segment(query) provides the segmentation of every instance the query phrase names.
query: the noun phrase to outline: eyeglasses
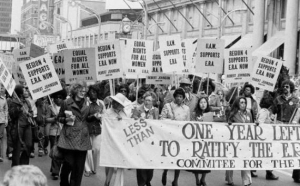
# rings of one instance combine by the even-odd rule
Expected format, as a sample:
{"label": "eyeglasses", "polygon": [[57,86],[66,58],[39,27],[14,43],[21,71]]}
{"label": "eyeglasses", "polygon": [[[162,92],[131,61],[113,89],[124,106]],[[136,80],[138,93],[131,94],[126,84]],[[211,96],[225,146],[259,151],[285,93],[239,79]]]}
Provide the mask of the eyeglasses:
{"label": "eyeglasses", "polygon": [[290,86],[282,86],[285,88],[290,88]]}
{"label": "eyeglasses", "polygon": [[127,92],[127,90],[123,89],[121,89],[120,92]]}

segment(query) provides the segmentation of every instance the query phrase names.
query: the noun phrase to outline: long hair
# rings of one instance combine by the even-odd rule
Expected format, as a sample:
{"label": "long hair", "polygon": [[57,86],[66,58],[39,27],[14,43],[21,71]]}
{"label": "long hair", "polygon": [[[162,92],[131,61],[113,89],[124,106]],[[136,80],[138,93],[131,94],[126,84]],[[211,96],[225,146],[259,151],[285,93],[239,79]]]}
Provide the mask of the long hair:
{"label": "long hair", "polygon": [[[207,97],[201,97],[198,101],[196,106],[195,111],[196,116],[202,116],[203,114],[211,111],[211,107],[209,106],[209,102]],[[204,99],[207,103],[207,106],[205,110],[202,110],[200,107],[200,101]]]}
{"label": "long hair", "polygon": [[246,103],[246,107],[247,105],[247,101],[245,97],[243,96],[236,98],[232,106],[231,110],[229,114],[228,121],[232,121],[232,119],[234,116],[239,110],[240,109],[239,104],[241,99],[244,99]]}

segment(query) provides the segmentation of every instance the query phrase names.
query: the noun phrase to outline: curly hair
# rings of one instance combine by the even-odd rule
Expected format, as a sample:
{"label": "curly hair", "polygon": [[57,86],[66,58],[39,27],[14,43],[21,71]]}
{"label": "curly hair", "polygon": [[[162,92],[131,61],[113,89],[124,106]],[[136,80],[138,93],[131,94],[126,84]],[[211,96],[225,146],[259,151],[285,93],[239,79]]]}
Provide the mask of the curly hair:
{"label": "curly hair", "polygon": [[130,91],[129,88],[130,87],[126,84],[120,84],[117,90],[117,93],[121,93],[120,90],[122,89],[126,89],[126,93],[127,91],[126,95],[127,99]]}
{"label": "curly hair", "polygon": [[255,93],[255,89],[253,85],[249,83],[245,83],[244,88],[243,86],[242,92],[244,92],[246,88],[250,88],[251,92],[251,94],[254,94]]}
{"label": "curly hair", "polygon": [[206,90],[207,88],[207,81],[210,81],[208,82],[209,86],[210,87],[211,87],[213,93],[215,90],[215,84],[214,84],[212,79],[205,79],[203,83],[202,84],[202,90]]}
{"label": "curly hair", "polygon": [[[211,111],[211,107],[209,106],[209,102],[207,97],[201,97],[198,101],[196,106],[195,111],[196,116],[202,116],[203,114]],[[206,101],[207,105],[206,109],[204,110],[203,111],[200,107],[200,101],[204,99]]]}
{"label": "curly hair", "polygon": [[98,96],[98,94],[100,91],[99,87],[96,85],[90,85],[86,94],[89,98],[90,97],[90,93],[93,89],[97,94],[97,98]]}
{"label": "curly hair", "polygon": [[284,85],[289,85],[290,87],[290,91],[292,94],[295,90],[295,86],[294,83],[290,80],[286,80],[282,82],[281,87],[283,90]]}
{"label": "curly hair", "polygon": [[243,96],[236,98],[232,106],[228,119],[228,121],[231,121],[235,114],[239,111],[240,107],[239,104],[241,99],[244,99],[245,101],[246,107],[247,105],[247,101],[245,97]]}
{"label": "curly hair", "polygon": [[185,92],[183,88],[178,88],[174,91],[173,96],[175,99],[177,95],[182,95],[184,100],[186,96],[185,97]]}
{"label": "curly hair", "polygon": [[76,83],[72,85],[70,89],[71,98],[72,96],[74,98],[78,93],[78,92],[84,88],[86,87],[84,86],[83,85],[79,83]]}

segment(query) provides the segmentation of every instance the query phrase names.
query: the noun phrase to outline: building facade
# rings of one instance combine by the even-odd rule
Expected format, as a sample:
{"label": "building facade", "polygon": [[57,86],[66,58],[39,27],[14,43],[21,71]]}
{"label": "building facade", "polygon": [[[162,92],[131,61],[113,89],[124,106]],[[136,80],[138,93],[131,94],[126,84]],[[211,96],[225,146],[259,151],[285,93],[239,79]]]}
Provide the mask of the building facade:
{"label": "building facade", "polygon": [[11,31],[11,23],[12,5],[12,0],[0,0],[0,34],[5,34]]}

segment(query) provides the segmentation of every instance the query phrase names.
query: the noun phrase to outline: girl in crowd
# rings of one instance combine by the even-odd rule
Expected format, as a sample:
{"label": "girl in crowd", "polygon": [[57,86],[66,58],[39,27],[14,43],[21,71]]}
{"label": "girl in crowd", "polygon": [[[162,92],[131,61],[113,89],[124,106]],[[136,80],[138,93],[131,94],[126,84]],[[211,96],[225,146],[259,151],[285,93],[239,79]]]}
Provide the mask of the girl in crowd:
{"label": "girl in crowd", "polygon": [[100,91],[96,85],[91,85],[87,93],[89,100],[88,99],[89,110],[87,118],[87,124],[92,145],[92,150],[89,150],[87,154],[87,158],[85,164],[85,176],[90,176],[91,173],[96,175],[96,169],[99,164],[101,136],[100,137],[101,131],[101,115],[105,113],[105,107],[104,102],[98,99],[97,98],[97,92],[99,92]]}
{"label": "girl in crowd", "polygon": [[[136,119],[141,118],[157,120],[159,119],[159,111],[157,107],[156,109],[153,105],[154,100],[156,100],[156,94],[152,92],[146,92],[143,97],[144,99],[144,105],[141,106],[134,109],[132,117]],[[138,186],[151,186],[151,183],[150,183],[153,177],[153,169],[137,169],[137,178]]]}
{"label": "girl in crowd", "polygon": [[[193,114],[194,118],[193,116],[192,120],[202,122],[212,122],[213,118],[212,118],[211,107],[210,109],[209,103],[207,97],[201,97],[199,100],[195,109],[195,111]],[[212,172],[209,170],[192,170],[188,171],[194,173],[196,180],[196,185],[199,186],[207,186],[205,179],[206,178],[206,174]],[[211,117],[204,117],[205,113],[210,114],[211,116]],[[201,180],[199,180],[199,174],[202,174]]]}
{"label": "girl in crowd", "polygon": [[58,121],[64,124],[59,138],[58,147],[61,149],[65,159],[62,166],[60,176],[61,180],[60,185],[63,186],[81,186],[82,177],[84,170],[84,166],[86,158],[87,150],[92,149],[86,119],[89,112],[89,109],[85,95],[86,91],[86,84],[75,83],[70,89],[71,97],[64,101],[61,107],[60,111],[58,115]]}
{"label": "girl in crowd", "polygon": [[[168,119],[182,121],[190,121],[190,111],[189,107],[184,104],[183,101],[185,98],[185,90],[184,92],[183,88],[179,88],[177,89],[176,89],[173,95],[175,99],[175,100],[170,103],[165,104],[162,110],[161,117],[161,119]],[[172,186],[178,186],[178,179],[180,174],[180,170],[175,170],[174,177],[174,179],[172,183]],[[166,185],[167,175],[167,171],[169,170],[164,170],[162,177],[162,181],[163,185]]]}
{"label": "girl in crowd", "polygon": [[[238,97],[234,102],[230,113],[229,115],[228,122],[231,126],[231,123],[253,123],[253,121],[252,114],[246,109],[247,107],[247,101],[245,97]],[[250,186],[252,182],[251,174],[250,170],[242,170],[241,173],[242,181],[244,186]],[[233,180],[233,170],[227,170],[226,173],[225,178],[227,182],[228,180],[228,185],[234,185]]]}

